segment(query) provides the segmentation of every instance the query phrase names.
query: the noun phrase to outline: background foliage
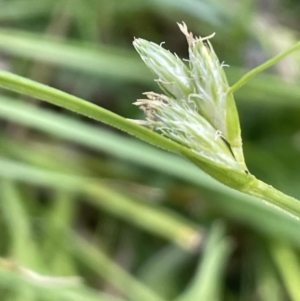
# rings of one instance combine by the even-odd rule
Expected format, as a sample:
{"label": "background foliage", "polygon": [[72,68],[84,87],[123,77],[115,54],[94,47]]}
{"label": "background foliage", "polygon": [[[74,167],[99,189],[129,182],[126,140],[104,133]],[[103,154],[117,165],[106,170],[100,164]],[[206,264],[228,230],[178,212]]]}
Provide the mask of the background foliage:
{"label": "background foliage", "polygon": [[[127,300],[160,301],[177,299],[181,301],[208,300],[300,300],[300,268],[299,264],[300,222],[264,205],[261,201],[230,190],[208,177],[187,161],[150,146],[108,127],[33,99],[0,90],[0,256],[0,300]],[[176,22],[184,21],[195,34],[204,36],[217,32],[212,42],[220,59],[231,66],[226,71],[231,84],[246,71],[295,43],[298,38],[300,6],[297,1],[273,1],[137,0],[118,1],[92,0],[0,0],[0,67],[83,98],[128,118],[142,118],[142,113],[131,104],[145,91],[158,91],[152,76],[131,45],[134,35],[159,43],[165,41],[167,47],[182,57],[187,57],[187,48],[184,36],[178,30]],[[299,53],[295,53],[244,86],[235,96],[240,115],[246,162],[254,175],[290,195],[300,199],[300,122]]]}

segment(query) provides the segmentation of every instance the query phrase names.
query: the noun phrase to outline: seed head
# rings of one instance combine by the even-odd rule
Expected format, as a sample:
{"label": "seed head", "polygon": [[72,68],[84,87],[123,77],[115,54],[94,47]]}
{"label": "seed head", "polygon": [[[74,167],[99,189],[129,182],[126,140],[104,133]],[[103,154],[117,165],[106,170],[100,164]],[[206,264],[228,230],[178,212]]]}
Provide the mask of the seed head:
{"label": "seed head", "polygon": [[189,148],[206,159],[234,168],[245,169],[240,133],[239,121],[233,98],[226,93],[229,87],[223,68],[224,64],[220,63],[209,40],[213,35],[203,38],[196,38],[188,31],[186,23],[178,24],[181,31],[186,37],[188,44],[189,59],[187,64],[160,45],[141,39],[135,39],[133,44],[143,60],[151,71],[158,77],[157,82],[165,94],[159,94],[152,92],[144,93],[147,98],[137,100],[134,104],[140,107],[146,115],[146,120],[142,122],[152,129],[173,140]]}

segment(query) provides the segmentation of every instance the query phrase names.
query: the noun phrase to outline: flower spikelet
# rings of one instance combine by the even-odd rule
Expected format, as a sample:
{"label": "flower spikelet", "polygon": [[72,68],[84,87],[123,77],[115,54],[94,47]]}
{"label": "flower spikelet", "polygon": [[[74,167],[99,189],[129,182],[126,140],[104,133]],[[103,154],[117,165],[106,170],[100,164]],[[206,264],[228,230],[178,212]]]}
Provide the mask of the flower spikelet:
{"label": "flower spikelet", "polygon": [[227,91],[229,87],[223,68],[224,64],[220,63],[209,40],[213,35],[204,38],[200,37],[195,37],[188,31],[186,23],[178,24],[181,31],[186,37],[188,44],[189,59],[187,64],[160,45],[141,39],[135,39],[133,44],[143,60],[151,71],[157,76],[157,81],[164,94],[159,94],[152,92],[144,93],[146,98],[137,100],[134,104],[140,107],[146,115],[146,120],[140,123],[189,148],[207,160],[235,168],[245,168],[242,151],[239,122],[233,98],[228,98]]}

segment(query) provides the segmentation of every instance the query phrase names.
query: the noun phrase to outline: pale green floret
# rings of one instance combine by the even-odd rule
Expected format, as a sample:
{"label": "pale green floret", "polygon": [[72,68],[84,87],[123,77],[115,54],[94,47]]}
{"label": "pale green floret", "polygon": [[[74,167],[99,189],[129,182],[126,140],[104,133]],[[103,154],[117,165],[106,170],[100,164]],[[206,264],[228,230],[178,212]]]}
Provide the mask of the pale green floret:
{"label": "pale green floret", "polygon": [[213,126],[221,131],[224,137],[227,137],[227,131],[225,122],[226,104],[226,92],[229,87],[226,78],[223,77],[224,72],[220,63],[209,41],[205,41],[208,46],[204,44],[202,39],[196,39],[189,43],[189,58],[191,74],[193,79],[196,90],[196,93],[191,97],[197,104],[201,113]]}
{"label": "pale green floret", "polygon": [[187,67],[180,58],[173,54],[171,52],[156,44],[142,39],[135,39],[133,43],[134,47],[140,55],[143,60],[150,70],[155,73],[158,77],[156,80],[159,85],[164,92],[170,96],[177,97],[184,97],[188,94],[193,92],[193,84],[191,78],[189,69]]}
{"label": "pale green floret", "polygon": [[140,99],[134,103],[142,109],[147,117],[147,122],[149,127],[159,132],[165,136],[179,143],[188,147],[197,153],[211,160],[224,164],[237,165],[226,143],[222,140],[221,133],[214,128],[209,122],[198,113],[195,103],[183,100],[179,101],[169,97],[152,92],[143,93],[149,98],[147,99]]}

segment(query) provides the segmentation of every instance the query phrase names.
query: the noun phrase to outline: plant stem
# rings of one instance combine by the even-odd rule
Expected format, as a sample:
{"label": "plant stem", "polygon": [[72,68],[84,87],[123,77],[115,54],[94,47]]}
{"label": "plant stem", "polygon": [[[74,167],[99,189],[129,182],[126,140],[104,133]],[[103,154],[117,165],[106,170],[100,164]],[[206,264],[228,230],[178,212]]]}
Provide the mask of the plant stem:
{"label": "plant stem", "polygon": [[291,301],[299,301],[300,291],[299,285],[300,281],[300,267],[298,258],[298,254],[288,245],[280,241],[274,241],[270,243],[270,251],[279,273],[284,283]]}
{"label": "plant stem", "polygon": [[50,103],[80,114],[109,125],[132,135],[153,145],[175,153],[180,154],[183,148],[181,145],[156,133],[151,130],[141,126],[101,107],[72,95],[56,89],[5,71],[0,70],[0,87],[46,101]]}
{"label": "plant stem", "polygon": [[227,94],[233,93],[243,86],[249,79],[266,69],[278,62],[280,60],[294,51],[300,49],[300,41],[295,44],[286,50],[270,59],[264,63],[255,68],[251,70],[243,76],[234,84],[228,89]]}
{"label": "plant stem", "polygon": [[296,199],[285,194],[271,186],[255,178],[250,184],[244,192],[251,195],[261,198],[269,204],[289,212],[290,214],[300,220],[300,201]]}
{"label": "plant stem", "polygon": [[33,167],[26,164],[14,163],[13,161],[0,159],[0,176],[8,179],[15,180],[44,187],[48,187],[56,190],[76,192],[84,195],[87,199],[95,208],[99,208],[113,215],[126,220],[128,222],[132,223],[140,228],[160,236],[175,243],[185,250],[192,251],[198,247],[202,240],[201,230],[192,222],[179,216],[168,210],[159,209],[155,207],[116,192],[99,181],[77,176],[73,176],[60,172],[55,172],[36,167]]}
{"label": "plant stem", "polygon": [[65,247],[87,266],[99,275],[103,277],[107,282],[112,284],[126,295],[130,300],[157,301],[166,301],[137,279],[129,274],[129,273],[120,267],[104,254],[104,253],[100,248],[93,245],[76,234],[71,234],[66,236],[67,243]]}

